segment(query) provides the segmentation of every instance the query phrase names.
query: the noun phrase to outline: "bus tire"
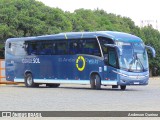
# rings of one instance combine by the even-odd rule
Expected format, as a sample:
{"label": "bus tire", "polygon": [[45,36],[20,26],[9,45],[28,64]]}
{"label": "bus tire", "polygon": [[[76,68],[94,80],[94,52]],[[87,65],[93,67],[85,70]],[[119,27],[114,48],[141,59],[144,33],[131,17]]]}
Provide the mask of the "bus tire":
{"label": "bus tire", "polygon": [[95,75],[92,75],[90,79],[90,83],[91,89],[95,89],[96,88],[95,81]]}
{"label": "bus tire", "polygon": [[27,73],[25,77],[25,86],[28,87],[38,87],[39,85],[34,83],[32,74],[31,73]]}
{"label": "bus tire", "polygon": [[97,73],[95,76],[95,82],[96,90],[100,90],[101,88],[101,80],[99,75]]}
{"label": "bus tire", "polygon": [[122,85],[120,86],[121,90],[125,90],[126,89],[126,85]]}
{"label": "bus tire", "polygon": [[56,83],[58,84],[46,84],[47,88],[48,87],[56,88],[60,86],[60,84]]}

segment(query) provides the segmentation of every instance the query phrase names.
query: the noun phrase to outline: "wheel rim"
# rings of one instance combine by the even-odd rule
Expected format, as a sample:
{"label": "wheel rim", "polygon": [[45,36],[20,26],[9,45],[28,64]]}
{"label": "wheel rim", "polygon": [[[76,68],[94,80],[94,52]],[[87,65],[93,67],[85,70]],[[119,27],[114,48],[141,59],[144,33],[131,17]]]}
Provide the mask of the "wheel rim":
{"label": "wheel rim", "polygon": [[32,84],[32,77],[28,76],[30,77],[27,77],[27,82],[28,86],[31,86]]}
{"label": "wheel rim", "polygon": [[100,79],[98,75],[96,75],[95,78],[95,84],[97,84],[97,80],[99,80]]}

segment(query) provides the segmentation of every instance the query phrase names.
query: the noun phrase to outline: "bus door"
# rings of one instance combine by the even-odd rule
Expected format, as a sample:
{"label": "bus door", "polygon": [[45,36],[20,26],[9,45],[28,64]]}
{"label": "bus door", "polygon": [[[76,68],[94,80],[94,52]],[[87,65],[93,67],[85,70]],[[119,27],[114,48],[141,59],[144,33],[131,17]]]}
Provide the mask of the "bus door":
{"label": "bus door", "polygon": [[110,80],[117,80],[117,74],[115,72],[117,71],[118,63],[118,59],[116,49],[113,47],[108,47],[108,65],[107,72],[107,76],[109,79]]}

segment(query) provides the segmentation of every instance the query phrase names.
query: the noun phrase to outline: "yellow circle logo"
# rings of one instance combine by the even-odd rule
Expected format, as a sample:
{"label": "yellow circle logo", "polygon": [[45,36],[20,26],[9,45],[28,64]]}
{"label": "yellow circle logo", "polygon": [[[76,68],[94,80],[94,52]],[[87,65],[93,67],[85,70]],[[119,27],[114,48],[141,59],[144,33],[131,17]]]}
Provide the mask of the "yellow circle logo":
{"label": "yellow circle logo", "polygon": [[[86,62],[83,56],[79,56],[76,61],[76,66],[79,71],[83,71],[85,67],[86,63]],[[79,67],[78,62],[79,64],[79,60],[82,60],[83,64],[82,67]]]}

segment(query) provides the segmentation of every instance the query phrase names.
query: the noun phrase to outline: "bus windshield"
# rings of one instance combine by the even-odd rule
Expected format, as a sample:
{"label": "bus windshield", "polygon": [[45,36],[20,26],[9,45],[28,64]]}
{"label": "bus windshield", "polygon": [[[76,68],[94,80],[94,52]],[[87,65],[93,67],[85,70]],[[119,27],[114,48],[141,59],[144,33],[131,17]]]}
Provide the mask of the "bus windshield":
{"label": "bus windshield", "polygon": [[148,60],[147,53],[143,44],[144,43],[131,43],[117,42],[118,47],[120,48],[121,54],[119,58],[119,63],[120,69],[122,69],[128,71],[136,72],[140,71],[144,71],[148,70]]}

